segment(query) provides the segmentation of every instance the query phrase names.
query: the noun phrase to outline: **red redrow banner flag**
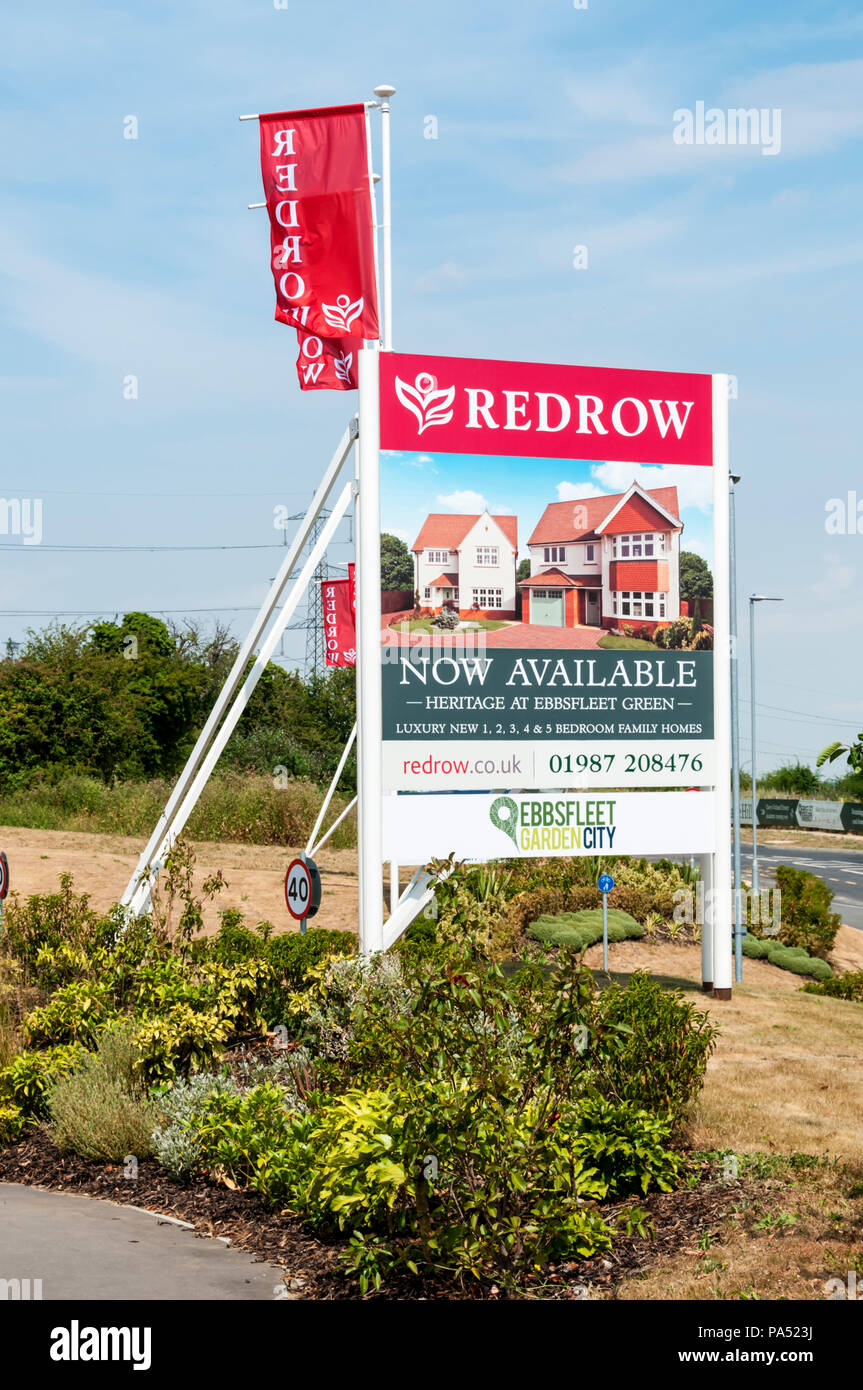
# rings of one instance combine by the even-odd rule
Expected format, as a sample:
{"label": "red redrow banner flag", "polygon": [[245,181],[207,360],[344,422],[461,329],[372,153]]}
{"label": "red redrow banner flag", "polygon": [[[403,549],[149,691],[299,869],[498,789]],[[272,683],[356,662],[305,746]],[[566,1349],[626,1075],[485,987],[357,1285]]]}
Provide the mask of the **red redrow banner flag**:
{"label": "red redrow banner flag", "polygon": [[372,188],[367,112],[364,103],[259,116],[263,183],[271,230],[271,263],[276,289],[276,319],[296,328],[299,342],[298,375],[302,389],[356,389],[357,352],[364,341],[379,338],[379,327]]}
{"label": "red redrow banner flag", "polygon": [[355,618],[352,600],[352,582],[350,578],[322,581],[321,590],[327,667],[356,666],[356,645]]}

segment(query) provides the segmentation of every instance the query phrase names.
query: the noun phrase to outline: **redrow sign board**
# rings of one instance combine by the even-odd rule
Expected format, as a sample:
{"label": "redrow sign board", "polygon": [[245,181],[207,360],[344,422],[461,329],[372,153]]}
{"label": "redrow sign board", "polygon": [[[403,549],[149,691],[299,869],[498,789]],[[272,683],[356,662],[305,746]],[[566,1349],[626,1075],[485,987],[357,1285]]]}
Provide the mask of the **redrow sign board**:
{"label": "redrow sign board", "polygon": [[542,457],[699,466],[711,467],[713,430],[711,376],[699,374],[382,353],[380,363],[380,444],[383,449],[408,450],[420,447],[450,453]]}

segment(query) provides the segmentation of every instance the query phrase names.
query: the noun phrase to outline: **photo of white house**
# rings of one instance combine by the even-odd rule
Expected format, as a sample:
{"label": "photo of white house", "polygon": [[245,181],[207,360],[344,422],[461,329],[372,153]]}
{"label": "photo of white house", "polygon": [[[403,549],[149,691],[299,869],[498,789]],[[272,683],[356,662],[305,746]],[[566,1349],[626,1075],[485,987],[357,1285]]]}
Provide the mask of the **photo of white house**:
{"label": "photo of white house", "polygon": [[520,582],[523,623],[537,626],[617,628],[625,622],[653,631],[656,625],[680,617],[679,567],[681,523],[676,486],[648,490],[633,482],[625,493],[549,503],[527,542],[531,567],[530,576]]}
{"label": "photo of white house", "polygon": [[445,605],[457,609],[460,614],[502,619],[516,618],[516,574],[518,554],[517,517],[493,514],[487,511],[481,514],[432,513],[427,516],[412,547],[415,567],[415,585],[421,607],[438,613]]}

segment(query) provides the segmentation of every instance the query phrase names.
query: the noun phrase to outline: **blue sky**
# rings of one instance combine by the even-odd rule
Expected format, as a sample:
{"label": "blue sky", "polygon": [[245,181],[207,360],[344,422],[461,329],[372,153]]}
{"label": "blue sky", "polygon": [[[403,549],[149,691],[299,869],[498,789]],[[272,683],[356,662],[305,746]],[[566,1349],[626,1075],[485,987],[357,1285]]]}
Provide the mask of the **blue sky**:
{"label": "blue sky", "polygon": [[[739,385],[731,413],[732,465],[744,477],[739,490],[739,588],[783,595],[759,613],[760,764],[804,756],[863,724],[857,594],[862,536],[825,533],[826,502],[862,485],[859,442],[863,90],[863,16],[854,4],[592,1],[579,10],[566,0],[481,6],[308,0],[213,0],[139,6],[49,0],[3,18],[3,210],[0,225],[0,408],[4,427],[0,495],[43,498],[44,544],[25,547],[0,536],[0,641],[44,620],[24,613],[220,610],[240,632],[277,565],[276,550],[79,552],[49,549],[61,545],[274,545],[273,507],[301,510],[351,408],[344,396],[298,393],[291,334],[274,322],[265,214],[245,209],[261,196],[255,127],[237,114],[364,98],[379,81],[393,81],[395,347],[437,353],[733,373]],[[673,112],[697,104],[781,108],[782,149],[674,144]],[[138,377],[139,399],[123,400],[123,379]],[[588,247],[588,269],[573,269],[574,246]],[[122,138],[126,116],[138,117],[138,140]],[[438,119],[437,140],[424,139],[427,115]]]}
{"label": "blue sky", "polygon": [[381,462],[381,526],[412,546],[428,512],[514,514],[518,519],[519,558],[528,557],[527,541],[548,503],[625,492],[634,480],[646,488],[677,486],[680,517],[684,525],[682,549],[697,551],[712,568],[712,470],[703,467],[641,466],[614,461],[597,463],[551,459],[462,455],[441,453],[384,451]]}

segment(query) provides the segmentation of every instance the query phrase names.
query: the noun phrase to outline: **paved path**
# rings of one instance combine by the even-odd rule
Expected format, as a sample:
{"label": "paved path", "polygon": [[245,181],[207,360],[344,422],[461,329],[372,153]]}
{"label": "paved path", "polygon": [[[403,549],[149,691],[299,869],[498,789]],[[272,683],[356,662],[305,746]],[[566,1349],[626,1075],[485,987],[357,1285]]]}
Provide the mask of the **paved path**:
{"label": "paved path", "polygon": [[[43,1300],[167,1300],[264,1301],[287,1296],[281,1271],[217,1240],[198,1237],[178,1223],[142,1210],[92,1198],[9,1184],[0,1184],[0,1280],[41,1280]],[[9,1295],[0,1284],[0,1300]]]}

